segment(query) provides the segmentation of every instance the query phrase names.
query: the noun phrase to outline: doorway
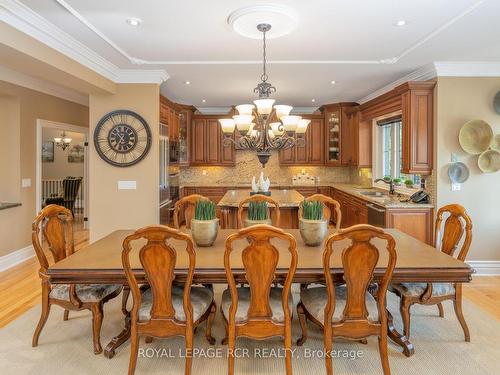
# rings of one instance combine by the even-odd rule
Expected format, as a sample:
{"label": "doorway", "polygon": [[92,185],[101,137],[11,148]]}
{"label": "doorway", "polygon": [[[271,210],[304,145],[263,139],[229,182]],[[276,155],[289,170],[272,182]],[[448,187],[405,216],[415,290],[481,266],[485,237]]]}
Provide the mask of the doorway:
{"label": "doorway", "polygon": [[36,212],[40,211],[45,205],[52,203],[62,205],[71,210],[74,216],[74,230],[75,240],[79,237],[88,237],[88,152],[88,128],[78,126],[39,119],[37,123],[36,138],[37,154],[36,169]]}

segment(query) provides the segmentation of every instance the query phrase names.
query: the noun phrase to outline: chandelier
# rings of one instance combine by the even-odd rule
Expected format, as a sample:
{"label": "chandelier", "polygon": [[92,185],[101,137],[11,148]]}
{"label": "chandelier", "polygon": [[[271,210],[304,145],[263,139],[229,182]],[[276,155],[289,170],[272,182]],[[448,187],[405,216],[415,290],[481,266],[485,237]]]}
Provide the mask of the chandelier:
{"label": "chandelier", "polygon": [[[275,100],[268,97],[276,92],[276,88],[269,83],[266,68],[266,34],[271,28],[271,24],[260,24],[256,27],[263,35],[263,72],[260,83],[254,89],[254,93],[258,94],[259,99],[252,102],[255,104],[242,104],[235,107],[238,112],[232,119],[219,119],[224,138],[224,146],[233,144],[239,149],[255,151],[260,162],[264,168],[271,155],[271,150],[281,150],[293,147],[295,145],[301,147],[305,145],[305,133],[310,122],[311,121],[289,113],[294,107],[287,105],[274,105]],[[233,139],[235,127],[240,136]]]}
{"label": "chandelier", "polygon": [[63,151],[68,147],[72,141],[72,138],[68,137],[65,133],[64,130],[63,132],[59,137],[55,137],[54,140],[56,146],[61,147]]}

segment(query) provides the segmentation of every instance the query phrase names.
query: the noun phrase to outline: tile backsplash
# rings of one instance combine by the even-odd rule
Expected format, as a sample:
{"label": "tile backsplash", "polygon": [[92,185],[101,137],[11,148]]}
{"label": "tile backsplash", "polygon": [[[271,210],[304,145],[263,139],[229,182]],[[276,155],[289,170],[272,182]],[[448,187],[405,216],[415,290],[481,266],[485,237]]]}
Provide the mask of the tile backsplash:
{"label": "tile backsplash", "polygon": [[[325,182],[350,183],[352,174],[357,174],[358,169],[347,167],[307,166],[280,166],[278,152],[273,152],[264,169],[260,164],[255,153],[251,151],[236,151],[236,165],[233,167],[189,167],[180,169],[180,185],[215,185],[250,184],[253,176],[258,177],[263,170],[264,175],[269,177],[272,184],[291,184],[292,180],[292,176],[298,174],[303,170],[309,174],[320,178],[320,183]],[[355,169],[355,173],[350,170]]]}

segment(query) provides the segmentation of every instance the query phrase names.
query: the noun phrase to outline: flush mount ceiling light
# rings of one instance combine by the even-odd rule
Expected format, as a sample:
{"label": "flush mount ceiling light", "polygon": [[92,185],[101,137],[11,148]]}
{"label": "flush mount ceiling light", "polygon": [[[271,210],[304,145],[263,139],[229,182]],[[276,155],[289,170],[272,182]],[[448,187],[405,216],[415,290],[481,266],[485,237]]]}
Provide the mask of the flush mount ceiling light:
{"label": "flush mount ceiling light", "polygon": [[[235,107],[238,112],[232,119],[225,118],[219,120],[224,137],[224,146],[228,146],[233,143],[237,148],[255,151],[260,162],[264,168],[271,155],[271,150],[281,150],[289,148],[295,145],[303,147],[305,143],[305,133],[310,122],[308,119],[303,119],[299,116],[289,115],[293,107],[288,105],[274,105],[275,100],[268,97],[276,92],[276,87],[269,83],[266,68],[266,35],[274,27],[268,23],[258,23],[256,28],[263,38],[263,72],[261,76],[261,80],[254,89],[253,93],[258,94],[259,99],[253,101],[254,104],[242,104]],[[236,130],[240,137],[233,137]]]}
{"label": "flush mount ceiling light", "polygon": [[266,39],[273,39],[289,34],[297,26],[297,14],[291,9],[283,5],[269,4],[264,5],[258,5],[245,7],[238,9],[230,14],[227,21],[237,33],[247,38],[258,39],[262,39],[262,32],[255,27],[259,24],[267,24],[272,25],[272,28],[266,32]]}
{"label": "flush mount ceiling light", "polygon": [[134,27],[139,26],[142,22],[142,20],[138,18],[128,18],[126,21],[127,24]]}
{"label": "flush mount ceiling light", "polygon": [[332,85],[335,85],[336,83],[335,79],[334,81],[333,79],[331,82]]}
{"label": "flush mount ceiling light", "polygon": [[189,81],[184,81],[185,86],[186,85],[190,85],[192,83]]}
{"label": "flush mount ceiling light", "polygon": [[394,25],[399,27],[404,26],[407,24],[407,21],[403,19],[399,20],[398,20]]}

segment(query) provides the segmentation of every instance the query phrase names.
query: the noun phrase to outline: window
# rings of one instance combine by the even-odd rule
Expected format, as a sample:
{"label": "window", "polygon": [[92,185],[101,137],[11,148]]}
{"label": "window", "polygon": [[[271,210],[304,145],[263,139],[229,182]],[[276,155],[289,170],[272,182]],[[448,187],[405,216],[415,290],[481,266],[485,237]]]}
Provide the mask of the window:
{"label": "window", "polygon": [[375,173],[374,178],[390,177],[394,179],[400,179],[402,184],[407,180],[412,180],[414,184],[418,183],[418,176],[414,175],[406,175],[401,172],[402,148],[402,121],[401,116],[396,116],[377,121],[375,128],[377,132],[378,146],[378,151],[375,159],[377,164],[374,169]]}

